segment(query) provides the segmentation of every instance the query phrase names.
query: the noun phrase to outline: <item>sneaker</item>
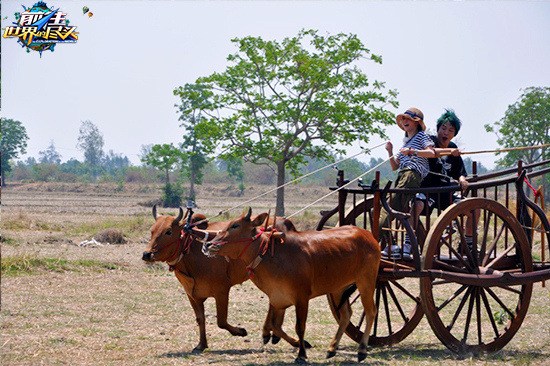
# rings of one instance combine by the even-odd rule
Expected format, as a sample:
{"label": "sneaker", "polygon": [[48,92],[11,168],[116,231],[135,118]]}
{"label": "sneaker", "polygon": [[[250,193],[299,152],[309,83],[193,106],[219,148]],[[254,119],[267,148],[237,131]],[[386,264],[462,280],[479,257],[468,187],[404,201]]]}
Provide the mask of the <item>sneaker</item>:
{"label": "sneaker", "polygon": [[[399,248],[399,245],[392,244],[394,245],[387,245],[382,251],[382,257],[386,258],[397,259],[401,259],[401,248]],[[391,251],[390,249],[391,246]]]}
{"label": "sneaker", "polygon": [[403,255],[402,255],[404,260],[409,261],[413,259],[411,252],[412,250],[411,245],[405,243],[403,247]]}
{"label": "sneaker", "polygon": [[391,253],[390,258],[396,260],[398,260],[402,258],[401,252],[401,248],[397,245],[392,245],[391,248]]}
{"label": "sneaker", "polygon": [[390,247],[389,245],[384,248],[381,252],[383,257],[387,258],[396,259],[401,259],[401,251],[399,246],[394,244],[390,246],[392,247],[390,252]]}
{"label": "sneaker", "polygon": [[383,249],[382,248],[381,252],[383,258],[388,258],[389,256],[389,252],[390,246],[388,245]]}

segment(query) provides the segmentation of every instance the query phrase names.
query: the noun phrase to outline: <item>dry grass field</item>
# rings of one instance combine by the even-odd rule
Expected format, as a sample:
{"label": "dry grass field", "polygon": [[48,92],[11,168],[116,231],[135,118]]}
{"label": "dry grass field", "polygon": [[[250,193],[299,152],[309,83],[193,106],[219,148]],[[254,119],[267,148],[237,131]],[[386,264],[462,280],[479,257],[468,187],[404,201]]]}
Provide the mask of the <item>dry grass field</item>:
{"label": "dry grass field", "polygon": [[[293,364],[297,352],[286,343],[262,345],[261,329],[267,308],[267,298],[249,281],[232,289],[229,312],[229,323],[247,328],[248,336],[239,338],[217,328],[214,301],[210,298],[206,304],[209,349],[200,355],[191,352],[199,339],[193,312],[181,287],[165,264],[146,265],[141,259],[152,223],[151,204],[161,196],[158,188],[126,185],[122,191],[114,185],[56,184],[11,185],[2,191],[1,233],[2,247],[0,364],[6,365],[278,365]],[[550,365],[550,282],[545,289],[537,283],[527,318],[513,340],[497,354],[460,358],[449,351],[436,339],[425,319],[401,344],[383,348],[370,348],[365,365]],[[356,359],[357,345],[344,335],[339,353],[331,360],[325,360],[325,352],[337,326],[323,296],[311,301],[305,338],[314,346],[308,353],[310,364],[353,364]],[[198,197],[199,211],[211,216],[261,193],[270,187],[254,187],[238,198],[234,190],[221,186],[200,187]],[[328,193],[328,189],[321,187],[288,186],[287,191],[287,215]],[[108,228],[119,229],[125,236],[127,243],[80,246],[81,242]],[[317,211],[334,207],[336,198],[332,197],[294,219],[299,229],[312,226],[317,220]],[[251,204],[255,214],[273,207],[272,195]],[[294,335],[294,311],[287,312],[285,330]],[[164,209],[160,211],[175,213],[175,210]],[[230,216],[241,213],[237,208]]]}

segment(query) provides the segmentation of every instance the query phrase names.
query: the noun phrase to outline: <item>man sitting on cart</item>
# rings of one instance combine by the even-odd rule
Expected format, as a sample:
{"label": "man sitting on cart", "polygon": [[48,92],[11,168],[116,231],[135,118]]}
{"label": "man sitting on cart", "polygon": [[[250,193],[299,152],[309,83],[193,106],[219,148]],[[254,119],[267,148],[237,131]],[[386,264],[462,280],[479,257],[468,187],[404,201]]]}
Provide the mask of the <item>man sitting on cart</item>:
{"label": "man sitting on cart", "polygon": [[[461,122],[453,110],[446,109],[437,121],[437,136],[429,135],[435,145],[436,158],[428,158],[429,168],[430,173],[421,181],[421,187],[439,187],[452,186],[458,183],[463,193],[468,189],[468,183],[466,179],[467,174],[464,163],[457,146],[452,140],[458,133],[461,127]],[[414,223],[418,223],[418,218],[420,214],[430,214],[435,207],[439,210],[444,210],[452,204],[462,200],[462,195],[458,193],[447,192],[430,194],[418,193],[414,203]],[[468,246],[472,247],[472,220],[468,219],[466,225],[466,232],[465,239]],[[409,244],[406,237],[404,245]]]}

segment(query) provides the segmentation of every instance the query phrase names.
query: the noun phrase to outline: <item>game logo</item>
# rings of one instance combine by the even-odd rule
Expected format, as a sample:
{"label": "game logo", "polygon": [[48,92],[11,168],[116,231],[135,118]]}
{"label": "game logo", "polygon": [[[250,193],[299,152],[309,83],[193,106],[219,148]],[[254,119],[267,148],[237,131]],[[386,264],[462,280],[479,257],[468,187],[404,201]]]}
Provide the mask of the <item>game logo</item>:
{"label": "game logo", "polygon": [[19,43],[22,47],[26,48],[27,52],[36,51],[42,56],[42,52],[48,50],[53,52],[56,45],[60,43],[76,43],[78,39],[78,32],[76,32],[76,26],[71,26],[66,13],[61,12],[59,8],[49,7],[44,1],[39,1],[31,7],[26,7],[22,5],[24,11],[14,13],[16,22],[4,29],[3,34],[3,38],[17,38]]}

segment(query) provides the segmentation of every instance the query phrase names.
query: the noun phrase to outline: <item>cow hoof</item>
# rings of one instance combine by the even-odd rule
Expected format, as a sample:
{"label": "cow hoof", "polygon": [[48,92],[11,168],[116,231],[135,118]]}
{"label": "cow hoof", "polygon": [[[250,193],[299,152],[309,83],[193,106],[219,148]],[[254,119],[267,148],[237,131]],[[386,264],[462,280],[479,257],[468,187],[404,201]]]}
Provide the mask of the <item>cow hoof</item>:
{"label": "cow hoof", "polygon": [[242,328],[237,328],[237,331],[235,335],[237,336],[244,337],[248,335],[246,329]]}
{"label": "cow hoof", "polygon": [[271,337],[271,335],[269,335],[261,337],[263,338],[263,344],[265,345],[270,341]]}
{"label": "cow hoof", "polygon": [[336,351],[327,351],[327,353],[326,358],[328,359],[334,357],[336,355]]}
{"label": "cow hoof", "polygon": [[367,355],[366,353],[358,353],[358,362],[361,362],[366,359]]}
{"label": "cow hoof", "polygon": [[306,364],[308,363],[306,358],[298,357],[295,359],[295,363],[298,364]]}
{"label": "cow hoof", "polygon": [[304,341],[304,345],[306,349],[308,349],[312,348],[312,345],[308,342],[305,340]]}
{"label": "cow hoof", "polygon": [[193,354],[198,354],[203,352],[207,347],[203,347],[199,345],[195,347],[192,351]]}
{"label": "cow hoof", "polygon": [[280,343],[278,342],[282,339],[281,338],[275,335],[273,335],[271,339],[272,344],[274,345],[278,343]]}

